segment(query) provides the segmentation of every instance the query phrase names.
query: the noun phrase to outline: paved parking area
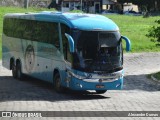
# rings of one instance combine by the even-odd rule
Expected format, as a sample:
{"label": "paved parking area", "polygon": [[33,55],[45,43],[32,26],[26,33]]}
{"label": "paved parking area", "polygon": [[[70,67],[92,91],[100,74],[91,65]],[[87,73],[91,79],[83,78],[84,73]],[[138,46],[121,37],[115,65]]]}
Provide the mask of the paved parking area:
{"label": "paved parking area", "polygon": [[[99,95],[94,93],[94,91],[86,92],[83,95],[77,92],[69,91],[64,94],[58,94],[53,90],[52,85],[45,82],[34,79],[28,77],[21,81],[19,80],[13,79],[11,75],[11,71],[9,71],[2,67],[1,62],[0,63],[0,111],[41,111],[39,110],[48,111],[106,111],[160,111],[160,84],[148,79],[146,75],[160,70],[160,53],[136,53],[132,54],[124,54],[124,64],[125,74],[124,85],[124,89],[120,91],[109,91],[104,94]],[[151,119],[156,119],[155,117]],[[95,119],[97,118],[92,118]],[[103,119],[105,118],[100,118]],[[113,118],[116,119],[118,118]]]}

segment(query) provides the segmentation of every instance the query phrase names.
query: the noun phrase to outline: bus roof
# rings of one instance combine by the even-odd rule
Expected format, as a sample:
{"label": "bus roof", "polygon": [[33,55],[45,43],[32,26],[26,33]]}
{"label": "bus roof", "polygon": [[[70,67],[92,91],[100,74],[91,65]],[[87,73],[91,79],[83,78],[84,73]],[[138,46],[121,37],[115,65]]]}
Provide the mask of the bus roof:
{"label": "bus roof", "polygon": [[118,31],[119,29],[118,27],[113,21],[106,17],[101,15],[92,14],[74,13],[63,13],[59,12],[43,11],[44,12],[34,13],[16,13],[8,14],[4,17],[18,18],[22,19],[37,20],[41,21],[58,22],[64,23],[66,24],[72,28],[76,29],[85,30],[92,30],[109,31]]}

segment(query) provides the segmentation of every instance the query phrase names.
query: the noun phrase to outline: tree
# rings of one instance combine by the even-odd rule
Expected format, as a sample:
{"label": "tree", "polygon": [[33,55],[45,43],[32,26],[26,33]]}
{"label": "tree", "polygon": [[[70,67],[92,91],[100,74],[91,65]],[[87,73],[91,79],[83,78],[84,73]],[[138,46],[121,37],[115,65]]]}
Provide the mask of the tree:
{"label": "tree", "polygon": [[158,20],[154,21],[158,24],[157,26],[153,26],[149,31],[149,32],[146,36],[152,39],[150,40],[156,43],[156,45],[160,46],[160,19]]}
{"label": "tree", "polygon": [[156,6],[158,5],[156,5],[158,0],[131,0],[132,3],[137,5],[141,8],[143,9],[144,5],[146,7],[147,11],[151,11],[151,9],[152,9],[156,10]]}

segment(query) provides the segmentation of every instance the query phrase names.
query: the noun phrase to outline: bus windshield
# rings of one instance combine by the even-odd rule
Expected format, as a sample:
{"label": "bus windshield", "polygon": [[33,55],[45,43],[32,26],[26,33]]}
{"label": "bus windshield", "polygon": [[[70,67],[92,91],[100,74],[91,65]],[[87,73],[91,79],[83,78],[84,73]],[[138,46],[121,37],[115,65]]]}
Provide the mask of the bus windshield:
{"label": "bus windshield", "polygon": [[123,60],[122,56],[122,46],[120,34],[119,32],[112,32],[94,31],[83,31],[77,30],[73,32],[73,38],[75,41],[75,45],[76,50],[73,57],[73,68],[79,70],[87,72],[103,71],[108,72],[112,72],[117,71],[122,69]]}

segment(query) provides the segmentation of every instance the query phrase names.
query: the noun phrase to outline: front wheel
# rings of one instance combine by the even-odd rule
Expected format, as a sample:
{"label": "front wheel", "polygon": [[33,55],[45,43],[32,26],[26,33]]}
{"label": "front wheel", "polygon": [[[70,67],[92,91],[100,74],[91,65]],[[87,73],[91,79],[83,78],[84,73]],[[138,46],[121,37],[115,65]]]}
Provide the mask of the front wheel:
{"label": "front wheel", "polygon": [[59,74],[57,72],[54,77],[54,90],[55,88],[56,92],[60,93],[63,92],[63,87],[61,85],[61,79]]}
{"label": "front wheel", "polygon": [[96,90],[97,95],[98,94],[102,94],[106,92],[108,90]]}

